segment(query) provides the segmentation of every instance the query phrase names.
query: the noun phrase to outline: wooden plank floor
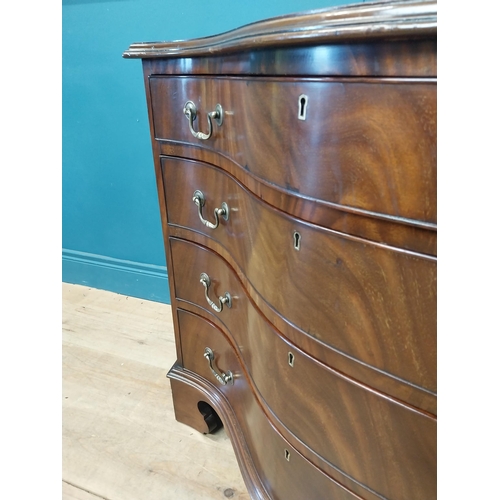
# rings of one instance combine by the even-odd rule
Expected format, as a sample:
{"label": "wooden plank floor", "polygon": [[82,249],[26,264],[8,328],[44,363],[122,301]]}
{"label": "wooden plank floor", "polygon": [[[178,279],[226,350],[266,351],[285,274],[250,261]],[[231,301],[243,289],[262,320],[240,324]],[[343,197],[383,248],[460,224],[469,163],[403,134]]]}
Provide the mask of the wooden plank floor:
{"label": "wooden plank floor", "polygon": [[175,420],[169,382],[165,374],[176,359],[170,306],[76,285],[63,284],[63,447],[62,500],[174,500],[249,499],[229,440],[223,430],[214,435],[205,436]]}

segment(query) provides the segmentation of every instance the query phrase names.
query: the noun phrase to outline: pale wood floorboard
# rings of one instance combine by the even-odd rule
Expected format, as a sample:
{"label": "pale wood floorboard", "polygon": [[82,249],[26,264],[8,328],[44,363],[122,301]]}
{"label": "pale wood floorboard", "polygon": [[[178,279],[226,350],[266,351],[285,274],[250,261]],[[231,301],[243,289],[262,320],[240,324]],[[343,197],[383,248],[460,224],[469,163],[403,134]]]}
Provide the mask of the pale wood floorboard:
{"label": "pale wood floorboard", "polygon": [[170,306],[76,285],[63,284],[63,477],[62,500],[195,500],[228,499],[249,500],[231,445],[224,431],[207,437],[175,420],[169,382],[165,374],[176,359]]}

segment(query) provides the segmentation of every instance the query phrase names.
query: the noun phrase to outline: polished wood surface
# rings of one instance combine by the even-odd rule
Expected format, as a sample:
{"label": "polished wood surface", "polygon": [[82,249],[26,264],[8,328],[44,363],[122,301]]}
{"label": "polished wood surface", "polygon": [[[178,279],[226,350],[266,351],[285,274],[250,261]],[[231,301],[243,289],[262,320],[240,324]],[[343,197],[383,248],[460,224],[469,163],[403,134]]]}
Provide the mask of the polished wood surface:
{"label": "polished wood surface", "polygon": [[[270,410],[297,438],[305,442],[328,462],[359,482],[367,484],[389,498],[408,487],[407,493],[423,488],[415,480],[420,476],[431,477],[435,470],[436,421],[434,417],[376,391],[318,362],[286,340],[253,310],[245,293],[234,280],[225,279],[228,274],[215,255],[187,242],[176,240],[171,243],[174,265],[184,273],[178,276],[177,299],[193,302],[209,310],[198,278],[201,270],[209,271],[214,283],[213,296],[223,295],[229,287],[234,298],[230,309],[225,308],[216,315],[232,334],[231,343],[237,350],[253,383]],[[195,355],[186,353],[186,341],[183,335],[183,358],[191,359]],[[290,352],[294,356],[293,368],[288,364]],[[325,430],[330,419],[334,423],[328,427],[328,432],[318,432],[319,428]],[[199,357],[202,361],[203,346],[199,345]],[[428,498],[429,491],[422,491],[422,498]],[[290,401],[293,401],[294,411],[290,413]],[[358,428],[352,422],[363,422]],[[309,411],[310,404],[314,405],[314,412]],[[303,393],[308,394],[307,400],[303,399]]]}
{"label": "polished wood surface", "polygon": [[[194,314],[179,310],[178,314],[181,331],[190,332],[183,339],[183,350],[186,361],[183,368],[200,375],[206,380],[217,383],[203,355],[205,347],[210,347],[216,355],[215,363],[219,371],[231,370],[236,380],[233,385],[218,386],[233,409],[250,451],[253,462],[261,478],[265,478],[267,491],[272,499],[281,500],[301,500],[305,498],[323,498],[348,499],[359,498],[346,488],[323,473],[300,454],[281,436],[264,415],[248,381],[248,375],[242,369],[242,365],[238,358],[238,354],[230,346],[229,341],[219,329]],[[288,477],[303,478],[302,480],[290,482]],[[286,459],[285,450],[291,455]]]}
{"label": "polished wood surface", "polygon": [[363,40],[372,40],[392,38],[413,38],[425,36],[437,36],[436,2],[432,0],[401,0],[399,1],[386,1],[329,8],[278,17],[255,23],[218,35],[193,40],[169,42],[146,42],[133,44],[124,53],[124,57],[155,58],[209,56],[247,50],[259,50],[270,47],[274,49],[279,46],[322,44],[334,42],[341,43]]}
{"label": "polished wood surface", "polygon": [[[219,267],[220,271],[225,271],[222,278],[215,277],[214,287],[228,282],[238,289],[241,285],[248,295],[256,310],[260,311],[268,322],[294,344],[319,361],[330,367],[334,367],[348,376],[400,401],[405,402],[434,416],[437,414],[437,395],[432,392],[405,382],[384,372],[374,369],[368,365],[357,361],[334,349],[330,348],[313,337],[305,335],[301,330],[293,326],[287,319],[276,313],[260,295],[253,293],[253,288],[245,275],[231,256],[224,248],[214,240],[193,231],[175,227],[170,227],[171,238],[194,242],[222,257],[228,266]],[[246,309],[240,306],[239,315],[243,315],[241,321],[245,324],[254,320],[252,307]],[[193,311],[203,316],[194,302],[177,299],[181,308]],[[214,257],[209,253],[203,256],[211,261]],[[237,278],[226,269],[230,268],[236,274]],[[180,272],[180,277],[186,276],[186,272]],[[215,293],[211,291],[210,295],[214,299]],[[171,290],[173,297],[176,290]],[[247,312],[251,319],[246,318]],[[182,261],[187,263],[183,256]],[[219,317],[225,315],[224,311]]]}
{"label": "polished wood surface", "polygon": [[[311,12],[269,20],[213,37],[193,41],[133,44],[124,56],[142,58],[158,194],[171,291],[177,360],[170,371],[176,418],[204,434],[223,424],[232,442],[250,495],[257,499],[436,499],[436,425],[437,419],[436,338],[437,219],[436,200],[436,2],[388,1]],[[224,110],[222,124],[213,123],[212,136],[201,138],[196,132],[208,133],[208,116],[220,104]],[[183,109],[187,101],[194,102],[198,113],[191,132]],[[215,377],[204,355],[206,346],[213,349]],[[195,190],[203,191],[205,203],[200,210],[193,201]],[[211,276],[207,291],[200,281],[202,272]],[[232,371],[232,383],[223,385],[221,375]]]}
{"label": "polished wood surface", "polygon": [[[419,222],[436,223],[436,81],[370,81],[330,80],[312,81],[292,79],[242,78],[210,78],[158,77],[152,76],[149,80],[152,99],[155,138],[183,142],[200,142],[192,136],[183,113],[184,104],[191,99],[197,107],[199,115],[195,123],[198,130],[207,131],[206,114],[214,110],[218,102],[224,109],[224,121],[220,127],[215,125],[209,148],[230,158],[259,179],[299,195],[364,211],[390,215]],[[304,120],[297,119],[300,109],[299,96],[308,96]]]}
{"label": "polished wood surface", "polygon": [[365,42],[361,41],[348,44],[338,44],[307,47],[280,47],[255,51],[245,51],[209,57],[177,58],[169,60],[167,65],[160,59],[143,59],[144,74],[185,75],[256,75],[307,76],[392,77],[437,77],[437,38],[433,35],[422,39],[400,40],[396,43],[389,41]]}
{"label": "polished wood surface", "polygon": [[[306,220],[316,225],[353,235],[377,242],[383,242],[391,246],[433,256],[437,256],[437,228],[435,224],[425,223],[421,221],[411,221],[378,213],[363,212],[344,205],[323,202],[319,200],[305,197],[258,179],[239,166],[229,158],[218,153],[206,147],[201,147],[197,144],[175,143],[171,141],[157,141],[158,155],[187,158],[198,160],[219,167],[231,175],[243,185],[249,191],[270,205],[299,219]],[[164,196],[161,195],[160,203],[164,203]]]}
{"label": "polished wood surface", "polygon": [[[436,263],[433,258],[378,245],[339,233],[324,230],[289,217],[256,200],[226,174],[210,166],[190,161],[162,159],[167,196],[169,224],[200,231],[220,242],[234,258],[254,288],[278,313],[304,332],[345,354],[432,392],[436,391],[436,339],[435,331],[436,313]],[[192,193],[202,186],[207,200],[205,210],[207,219],[213,218],[213,210],[226,200],[230,209],[229,221],[222,220],[216,231],[206,228],[199,219],[196,205],[192,201]],[[302,236],[300,250],[296,251],[293,246],[294,230]]]}
{"label": "polished wood surface", "polygon": [[[295,346],[327,366],[338,368],[344,374],[398,400],[407,402],[409,405],[435,416],[436,412],[435,396],[424,390],[417,391],[414,385],[404,383],[398,379],[358,361],[334,349],[326,349],[324,344],[307,335],[295,327],[283,328],[283,323],[275,321],[277,314],[269,308],[266,309],[255,291],[246,280],[241,280],[243,273],[237,273],[228,261],[223,258],[224,253],[219,246],[212,246],[216,252],[205,246],[192,243],[193,238],[186,240],[171,237],[169,250],[177,270],[178,281],[175,290],[175,299],[183,302],[182,307],[186,309],[187,303],[195,304],[213,314],[232,332],[234,337],[244,339],[245,335],[238,331],[245,325],[253,330],[266,331],[271,325],[274,331],[279,332]],[[211,281],[208,295],[212,301],[228,292],[232,295],[232,308],[224,307],[221,312],[215,313],[208,303],[204,295],[204,288],[200,281],[200,276],[203,272],[209,274]],[[191,236],[185,233],[181,236]]]}

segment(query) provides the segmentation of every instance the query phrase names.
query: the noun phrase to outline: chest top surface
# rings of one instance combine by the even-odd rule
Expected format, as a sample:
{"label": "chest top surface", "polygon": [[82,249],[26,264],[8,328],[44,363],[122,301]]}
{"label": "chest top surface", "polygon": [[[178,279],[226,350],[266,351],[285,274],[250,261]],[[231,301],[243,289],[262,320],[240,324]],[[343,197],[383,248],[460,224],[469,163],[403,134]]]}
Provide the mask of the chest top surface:
{"label": "chest top surface", "polygon": [[[396,1],[392,0],[316,10],[273,18],[251,24],[217,35],[190,40],[134,43],[123,53],[123,57],[149,60],[152,71],[176,74],[228,74],[338,76],[375,76],[436,77],[437,5],[435,1]],[[155,60],[169,61],[168,68],[162,67]]]}

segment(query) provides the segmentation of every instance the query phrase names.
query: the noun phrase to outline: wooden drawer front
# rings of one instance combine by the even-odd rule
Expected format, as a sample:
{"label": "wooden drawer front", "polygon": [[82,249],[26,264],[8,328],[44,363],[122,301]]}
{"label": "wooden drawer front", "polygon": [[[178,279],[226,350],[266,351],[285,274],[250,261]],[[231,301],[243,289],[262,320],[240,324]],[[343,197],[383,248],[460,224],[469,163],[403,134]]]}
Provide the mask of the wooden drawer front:
{"label": "wooden drawer front", "polygon": [[[170,238],[169,247],[175,270],[175,299],[182,302],[178,307],[189,308],[184,302],[194,304],[212,314],[230,330],[238,344],[258,348],[259,336],[252,332],[263,332],[270,329],[274,332],[278,332],[298,348],[323,364],[332,367],[346,375],[385,394],[436,416],[436,397],[422,390],[373,369],[368,366],[324,348],[323,344],[311,341],[309,337],[294,329],[282,330],[284,324],[276,324],[277,315],[273,315],[270,324],[256,303],[250,297],[230,264],[214,251],[204,246],[182,239]],[[204,288],[200,281],[201,273],[207,273],[211,280],[209,295],[210,300],[215,301],[226,293],[232,295],[231,308],[225,307],[219,312],[213,312],[204,295]],[[254,358],[246,359],[248,367],[253,367]],[[246,325],[244,331],[242,325]]]}
{"label": "wooden drawer front", "polygon": [[[232,407],[236,409],[241,406],[241,392],[247,388],[246,374],[242,368],[249,359],[252,377],[264,399],[281,422],[304,443],[352,480],[363,484],[386,498],[407,498],[429,500],[436,496],[436,424],[435,420],[379,396],[323,367],[286,343],[270,330],[263,332],[245,328],[240,328],[248,333],[247,339],[253,345],[239,345],[239,351],[235,352],[220,330],[193,314],[179,311],[179,318],[183,359],[185,367],[197,373],[221,388],[231,400]],[[203,356],[205,347],[210,347],[215,354],[215,364],[219,372],[231,371],[235,384],[222,386],[216,380]],[[279,444],[276,460],[283,460],[283,444]],[[257,441],[266,442],[263,435],[253,429]],[[249,428],[254,425],[253,418],[245,413],[240,416],[250,419]],[[293,368],[289,364],[289,352],[294,355]],[[237,360],[244,353],[243,365]]]}
{"label": "wooden drawer front", "polygon": [[[335,499],[344,500],[352,500],[359,497],[352,494],[310,463],[290,446],[273,428],[257,402],[239,360],[239,353],[235,351],[219,329],[198,316],[182,310],[177,310],[179,325],[184,367],[200,375],[215,385],[228,399],[244,432],[246,441],[258,472],[273,500]],[[211,348],[214,353],[214,365],[219,372],[232,372],[235,382],[231,385],[221,385],[213,375],[204,356],[205,347]],[[290,452],[289,461],[285,456],[285,448]]]}
{"label": "wooden drawer front", "polygon": [[[436,219],[436,85],[431,82],[377,82],[353,83],[341,80],[315,81],[296,81],[292,79],[163,77],[151,75],[150,82],[155,138],[193,143],[222,153],[259,178],[292,192],[312,198],[366,210],[434,223]],[[197,107],[198,117],[194,123],[196,131],[208,132],[207,116],[219,102],[225,111],[222,127],[214,124],[213,136],[205,141],[194,138],[189,129],[189,123],[183,113],[184,104],[191,99]],[[298,119],[300,95],[307,95],[306,120]]]}
{"label": "wooden drawer front", "polygon": [[[434,392],[436,388],[436,262],[432,259],[384,247],[298,221],[262,203],[221,171],[198,162],[163,158],[162,162],[166,191],[168,224],[194,229],[218,240],[230,253],[257,292],[281,315],[308,335],[315,337],[333,348],[381,370]],[[206,228],[199,219],[197,209],[192,200],[194,189],[201,189],[207,198],[205,216],[213,220],[213,210],[225,200],[230,210],[230,218],[214,230]],[[300,233],[300,250],[294,250],[294,232]]]}

